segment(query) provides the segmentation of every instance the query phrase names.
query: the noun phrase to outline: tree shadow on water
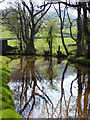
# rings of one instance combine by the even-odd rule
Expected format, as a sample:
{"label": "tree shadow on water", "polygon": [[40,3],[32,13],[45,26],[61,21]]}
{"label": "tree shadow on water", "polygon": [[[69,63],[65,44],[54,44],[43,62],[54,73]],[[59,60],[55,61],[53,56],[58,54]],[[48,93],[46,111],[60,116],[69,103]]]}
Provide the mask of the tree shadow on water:
{"label": "tree shadow on water", "polygon": [[[68,89],[68,100],[67,97],[67,93],[66,88],[64,84],[66,82],[68,82],[66,78],[66,74],[68,73],[69,66],[69,62],[65,63],[65,65],[61,75],[59,94],[60,94],[58,100],[57,98],[57,102],[56,106],[51,96],[54,96],[52,92],[52,94],[50,97],[46,88],[47,85],[43,82],[43,78],[35,64],[36,60],[37,60],[35,56],[31,57],[33,56],[29,57],[28,56],[26,57],[21,57],[20,62],[20,68],[12,73],[13,75],[12,79],[13,79],[16,85],[15,84],[15,88],[16,94],[14,95],[14,99],[17,98],[17,94],[18,95],[18,99],[17,101],[16,107],[19,114],[20,112],[21,117],[24,118],[24,117],[28,119],[33,116],[34,118],[35,116],[35,111],[39,110],[38,111],[38,115],[39,114],[43,116],[36,115],[39,117],[58,118],[62,118],[64,115],[66,118],[70,118],[72,117],[70,113],[74,112],[73,115],[74,118],[88,118],[88,117],[90,113],[90,104],[89,100],[90,88],[90,71],[86,72],[82,70],[77,67],[76,70],[77,70],[76,77],[77,78],[72,79],[70,83],[70,89]],[[48,63],[48,65],[45,71],[49,84],[52,88],[51,91],[55,89],[54,88],[58,87],[54,84],[54,80],[57,75],[57,73],[55,69],[54,64],[62,65],[62,61],[57,59],[57,63],[54,63],[53,59],[51,58],[50,58],[46,60],[44,58],[44,62],[47,61]],[[77,85],[77,94],[76,96],[73,89],[75,84],[74,83],[78,84]],[[17,84],[18,82],[19,84],[19,85]],[[56,73],[53,72],[55,71]],[[18,104],[19,102],[19,105],[17,105]],[[74,104],[74,108],[73,106]]]}

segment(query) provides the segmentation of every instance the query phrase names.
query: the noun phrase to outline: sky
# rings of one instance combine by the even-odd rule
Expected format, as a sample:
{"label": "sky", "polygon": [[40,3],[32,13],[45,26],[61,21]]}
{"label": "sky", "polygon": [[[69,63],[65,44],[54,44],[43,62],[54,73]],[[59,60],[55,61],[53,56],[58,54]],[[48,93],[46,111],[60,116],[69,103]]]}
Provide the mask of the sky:
{"label": "sky", "polygon": [[[5,0],[4,2],[0,3],[0,9],[4,9],[8,6],[8,2],[12,2],[12,0]],[[77,16],[77,10],[73,9],[69,9],[69,11],[68,9],[69,13],[74,14],[72,15]],[[35,0],[35,3],[37,1],[38,4],[41,4],[41,1],[43,0]],[[13,0],[13,2],[19,1],[21,0]],[[29,1],[27,0],[26,0],[24,1]],[[58,7],[57,5],[56,7]],[[3,0],[0,0],[1,1]],[[54,0],[54,1],[55,1],[56,0]],[[72,0],[72,1],[73,1],[74,0]],[[28,2],[27,3],[28,5]],[[34,1],[34,0],[33,0],[33,1]]]}
{"label": "sky", "polygon": [[[7,6],[8,4],[6,3],[12,1],[10,0],[5,0],[4,2],[0,3],[0,9],[5,9]],[[1,1],[3,0],[0,0]]]}
{"label": "sky", "polygon": [[[21,0],[5,0],[4,2],[0,3],[0,9],[4,9],[8,6],[8,2],[11,2],[13,3]],[[41,3],[41,0],[32,0],[38,3]],[[27,3],[28,5],[28,1],[30,0],[25,0]],[[1,1],[3,0],[0,0]],[[12,2],[12,1],[13,1],[14,2]]]}

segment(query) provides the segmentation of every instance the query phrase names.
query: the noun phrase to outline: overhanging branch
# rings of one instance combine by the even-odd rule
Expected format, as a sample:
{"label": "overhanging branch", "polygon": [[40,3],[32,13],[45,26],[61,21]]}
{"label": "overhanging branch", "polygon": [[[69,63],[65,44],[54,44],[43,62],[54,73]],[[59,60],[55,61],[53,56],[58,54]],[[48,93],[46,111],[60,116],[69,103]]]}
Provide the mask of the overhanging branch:
{"label": "overhanging branch", "polygon": [[35,27],[37,25],[39,21],[40,21],[50,8],[51,7],[51,3],[50,5],[47,9],[41,16],[37,21],[35,24]]}
{"label": "overhanging branch", "polygon": [[[44,6],[43,9],[34,14],[34,18],[36,16],[45,10],[45,7],[49,4],[45,4],[44,2]],[[41,6],[40,8],[42,8]]]}

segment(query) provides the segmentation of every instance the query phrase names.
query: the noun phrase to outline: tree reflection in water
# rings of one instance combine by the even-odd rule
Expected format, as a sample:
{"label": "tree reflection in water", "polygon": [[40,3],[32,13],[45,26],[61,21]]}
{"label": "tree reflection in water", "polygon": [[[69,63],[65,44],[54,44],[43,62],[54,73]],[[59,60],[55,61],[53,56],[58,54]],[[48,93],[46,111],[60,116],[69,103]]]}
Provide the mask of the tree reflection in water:
{"label": "tree reflection in water", "polygon": [[[11,76],[12,80],[9,84],[14,96],[15,105],[16,109],[21,115],[22,119],[23,117],[28,119],[31,117],[39,117],[44,118],[42,117],[53,118],[62,118],[60,117],[69,118],[71,117],[76,118],[88,118],[89,115],[90,117],[90,101],[89,103],[90,97],[90,71],[83,70],[78,67],[71,67],[69,63],[67,62],[63,62],[62,60],[58,59],[54,61],[51,57],[47,59],[42,60],[44,61],[37,64],[36,63],[37,60],[35,56],[29,56],[25,57],[21,57],[20,62],[20,68],[17,70],[12,71],[12,75]],[[42,66],[41,72],[40,70],[40,66]],[[72,78],[69,78],[71,74]],[[56,84],[55,82],[56,79]]]}

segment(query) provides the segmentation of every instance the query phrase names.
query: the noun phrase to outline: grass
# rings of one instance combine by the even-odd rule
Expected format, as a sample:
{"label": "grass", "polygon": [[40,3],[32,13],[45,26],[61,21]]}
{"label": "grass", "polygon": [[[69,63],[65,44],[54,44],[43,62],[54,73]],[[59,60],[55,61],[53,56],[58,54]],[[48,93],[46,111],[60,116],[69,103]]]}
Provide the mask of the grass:
{"label": "grass", "polygon": [[17,118],[21,118],[20,117],[16,112],[14,108],[10,109],[11,108],[6,108],[8,109],[3,110],[3,114],[1,114],[5,117],[3,118],[9,118],[9,119],[13,118],[13,119]]}
{"label": "grass", "polygon": [[[72,29],[72,34],[76,34],[77,32],[77,26],[73,26]],[[70,28],[65,28],[64,27],[63,32],[70,33]]]}
{"label": "grass", "polygon": [[[37,55],[38,54],[42,55],[43,54],[45,50],[49,50],[49,47],[45,39],[36,39],[34,43],[35,47],[37,51]],[[57,54],[58,47],[60,44],[61,50],[61,51],[63,54],[67,54],[66,53],[63,46],[62,41],[60,38],[57,38],[53,40],[53,45],[52,52],[53,50],[53,55],[56,54]],[[73,39],[69,38],[65,38],[65,43],[67,47],[69,52],[70,52],[75,49],[77,48],[75,47],[71,47],[73,46],[69,47],[67,46],[70,44],[75,44],[75,41]],[[18,48],[19,46],[19,40],[8,40],[8,45],[12,46],[13,47],[17,46]]]}
{"label": "grass", "polygon": [[[10,59],[6,57],[2,57],[2,61],[0,62],[0,66],[2,66],[2,69],[0,69],[0,79],[2,79],[2,90],[0,92],[2,92],[2,95],[0,95],[0,101],[2,98],[2,104],[0,104],[0,108],[2,108],[2,113],[1,115],[0,113],[0,118],[20,118],[20,116],[16,111],[14,105],[12,92],[10,90],[7,84],[8,82],[8,77],[10,77],[10,71],[6,65],[5,64],[6,61],[10,60]],[[1,110],[0,112],[1,113]]]}
{"label": "grass", "polygon": [[[40,39],[42,40],[35,40],[35,47],[37,50],[37,54],[43,54],[44,50],[49,50],[49,47],[45,39]],[[62,41],[60,38],[57,38],[53,40],[53,50],[52,48],[53,54],[57,54],[58,47],[60,44],[61,50],[61,51],[63,54],[67,54],[66,53],[63,46]],[[69,44],[75,44],[75,42],[70,38],[65,38],[65,43],[69,51],[70,52],[75,49],[77,48],[75,47],[68,47]]]}
{"label": "grass", "polygon": [[0,26],[0,29],[2,29],[2,31],[0,35],[0,38],[16,38],[16,36],[12,35],[10,31],[6,30],[6,28],[4,26]]}
{"label": "grass", "polygon": [[[45,50],[49,50],[49,48],[48,44],[47,44],[45,39],[40,39],[38,40],[39,39],[35,40],[34,45],[35,43],[35,47],[37,51],[37,55],[38,54],[42,55],[44,51]],[[62,44],[62,40],[59,38],[55,38],[53,41],[53,47],[52,52],[53,50],[53,55],[56,54],[57,54],[58,46],[59,44],[61,47],[61,51],[63,54],[67,54],[66,53]],[[14,38],[17,36],[13,36],[9,31],[4,28],[6,27],[2,28],[5,30],[2,31],[2,35],[0,35],[0,37],[5,38]],[[68,48],[69,52],[73,50],[74,49],[76,49],[76,47],[68,47],[68,44],[75,44],[74,40],[73,40],[70,38],[65,38],[65,43]],[[13,47],[17,46],[19,49],[19,40],[8,40],[8,45],[12,46]],[[76,27],[72,27],[72,29],[74,32],[72,33],[76,33]],[[69,33],[69,27],[68,29],[64,29],[63,31]],[[39,35],[42,36],[42,35],[41,31],[39,34],[38,32],[38,37]]]}
{"label": "grass", "polygon": [[[3,38],[1,39],[6,38],[18,38],[14,35],[12,35],[10,31],[6,30],[4,26],[2,26],[4,27],[0,26],[0,29],[2,29],[0,36],[0,38]],[[18,44],[19,40],[8,40],[8,45],[12,46],[13,47],[18,46]]]}
{"label": "grass", "polygon": [[9,58],[5,56],[2,57],[2,62],[5,63],[8,61],[10,61],[10,58]]}
{"label": "grass", "polygon": [[8,45],[13,47],[17,47],[15,46],[19,47],[19,40],[8,40]]}

